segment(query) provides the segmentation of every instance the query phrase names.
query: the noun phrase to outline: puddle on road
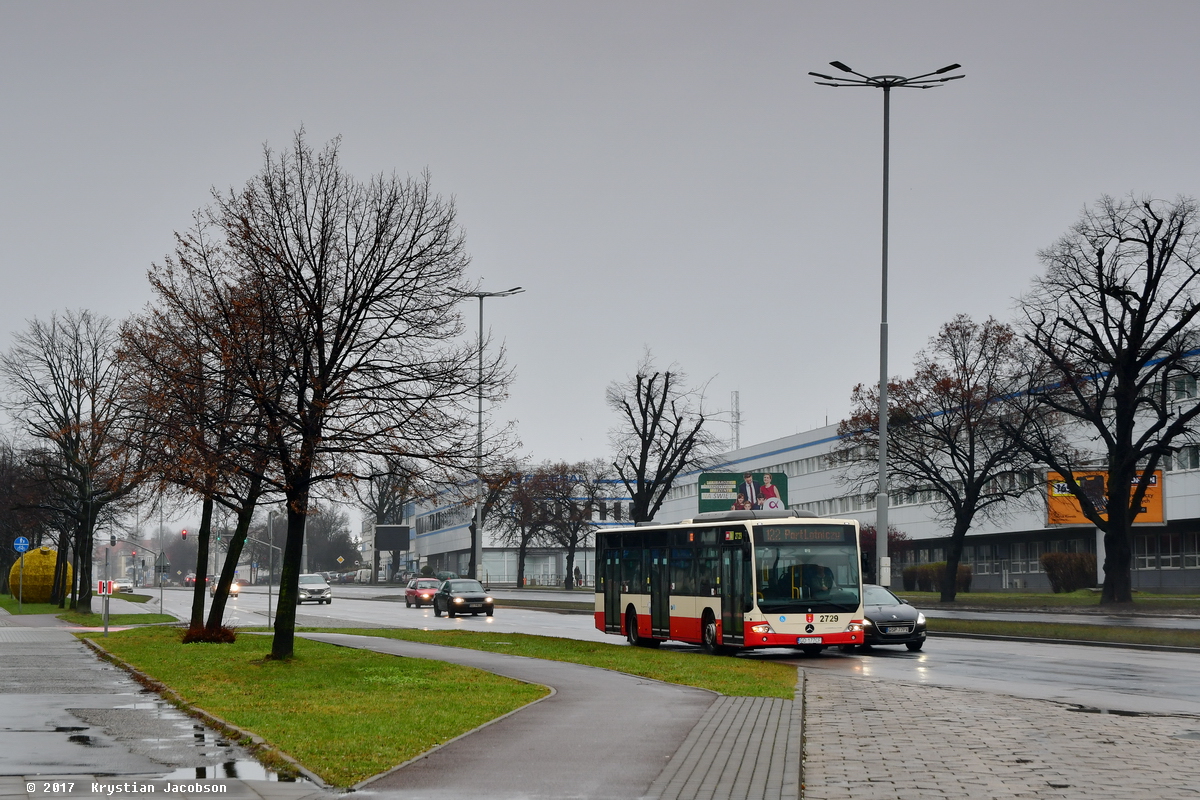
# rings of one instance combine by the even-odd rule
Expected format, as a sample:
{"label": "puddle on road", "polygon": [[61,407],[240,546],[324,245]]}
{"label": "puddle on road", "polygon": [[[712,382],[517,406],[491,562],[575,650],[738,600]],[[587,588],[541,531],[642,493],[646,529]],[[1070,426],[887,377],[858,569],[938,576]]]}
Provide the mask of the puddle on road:
{"label": "puddle on road", "polygon": [[188,780],[231,779],[288,782],[311,784],[308,779],[300,777],[296,778],[282,777],[257,762],[242,760],[238,760],[210,766],[181,768],[162,776],[166,780]]}
{"label": "puddle on road", "polygon": [[1200,731],[1187,731],[1179,734],[1175,734],[1172,738],[1182,739],[1187,740],[1200,741]]}
{"label": "puddle on road", "polygon": [[1073,705],[1067,709],[1074,712],[1131,717],[1158,716],[1149,712],[1140,712],[1110,709],[1103,709],[1094,707],[1078,706]]}
{"label": "puddle on road", "polygon": [[[148,692],[147,696],[131,703],[115,706],[113,710],[145,712],[163,723],[147,726],[152,730],[144,730],[141,737],[129,737],[140,742],[141,751],[187,751],[195,757],[172,758],[165,752],[159,758],[166,761],[166,769],[173,763],[194,763],[199,759],[210,760],[208,765],[179,767],[163,776],[167,779],[181,780],[236,779],[258,781],[312,782],[305,779],[283,777],[252,759],[237,758],[240,748],[224,735],[209,729],[171,704]],[[70,733],[69,741],[85,746],[101,746],[100,741],[77,731],[87,731],[88,727],[60,726],[56,732]]]}

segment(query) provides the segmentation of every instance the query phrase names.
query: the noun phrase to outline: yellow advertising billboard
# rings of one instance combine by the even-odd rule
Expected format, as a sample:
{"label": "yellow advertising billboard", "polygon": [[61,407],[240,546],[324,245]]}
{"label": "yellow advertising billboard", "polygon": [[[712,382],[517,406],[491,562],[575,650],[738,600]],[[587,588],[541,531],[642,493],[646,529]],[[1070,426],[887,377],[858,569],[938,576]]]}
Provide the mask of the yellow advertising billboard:
{"label": "yellow advertising billboard", "polygon": [[[1079,501],[1069,489],[1061,474],[1050,472],[1048,476],[1048,525],[1089,525],[1093,524],[1082,512]],[[1156,470],[1152,476],[1143,498],[1141,508],[1134,520],[1134,524],[1161,524],[1165,522],[1162,491],[1163,475],[1161,470]],[[1072,473],[1075,479],[1103,517],[1107,520],[1107,471],[1081,471]],[[1140,478],[1141,472],[1134,480],[1134,485]]]}

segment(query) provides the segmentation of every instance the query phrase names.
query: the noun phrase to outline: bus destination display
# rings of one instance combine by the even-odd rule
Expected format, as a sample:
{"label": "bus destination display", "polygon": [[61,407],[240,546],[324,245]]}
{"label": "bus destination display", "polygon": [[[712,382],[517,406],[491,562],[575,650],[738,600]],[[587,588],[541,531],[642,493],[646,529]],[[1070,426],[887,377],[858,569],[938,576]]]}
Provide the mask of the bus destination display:
{"label": "bus destination display", "polygon": [[760,542],[776,542],[841,543],[854,541],[854,527],[845,525],[817,525],[811,526],[781,525],[765,526],[759,526]]}

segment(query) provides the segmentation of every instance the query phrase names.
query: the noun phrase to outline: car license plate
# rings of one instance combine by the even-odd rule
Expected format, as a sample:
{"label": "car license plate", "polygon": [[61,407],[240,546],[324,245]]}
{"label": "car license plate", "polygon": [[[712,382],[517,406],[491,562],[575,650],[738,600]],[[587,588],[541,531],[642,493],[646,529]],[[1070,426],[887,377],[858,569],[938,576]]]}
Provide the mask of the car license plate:
{"label": "car license plate", "polygon": [[473,603],[468,605],[471,608],[482,608],[483,603]]}
{"label": "car license plate", "polygon": [[810,644],[822,644],[823,642],[822,637],[816,636],[818,637],[798,637],[797,644],[805,645]]}
{"label": "car license plate", "polygon": [[911,628],[906,626],[901,627],[891,627],[885,628],[884,632],[888,634],[903,634],[911,632]]}

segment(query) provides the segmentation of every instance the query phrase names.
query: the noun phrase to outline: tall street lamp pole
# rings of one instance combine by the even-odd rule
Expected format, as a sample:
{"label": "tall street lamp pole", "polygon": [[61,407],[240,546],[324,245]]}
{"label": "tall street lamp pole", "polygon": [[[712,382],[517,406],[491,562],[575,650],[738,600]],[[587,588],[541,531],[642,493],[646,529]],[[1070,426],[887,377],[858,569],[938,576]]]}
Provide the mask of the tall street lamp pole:
{"label": "tall street lamp pole", "polygon": [[881,315],[880,330],[880,364],[878,416],[878,483],[876,499],[876,538],[875,557],[877,582],[888,587],[891,581],[887,536],[889,503],[888,484],[888,274],[890,131],[890,93],[892,88],[933,88],[966,76],[961,74],[947,76],[946,74],[960,68],[960,64],[952,64],[932,72],[909,78],[895,75],[868,76],[855,71],[840,61],[832,61],[830,65],[853,77],[833,76],[812,72],[808,74],[821,79],[814,83],[835,88],[850,87],[882,88],[884,95],[883,137],[882,222]]}
{"label": "tall street lamp pole", "polygon": [[483,476],[482,472],[483,436],[482,406],[483,400],[483,361],[484,299],[491,297],[505,297],[525,292],[523,288],[518,286],[505,291],[495,292],[464,292],[461,296],[478,298],[479,303],[477,408],[476,477],[477,481],[474,520],[475,531],[472,560],[474,564],[474,573],[470,577],[481,581],[483,540],[482,522],[483,508]]}

